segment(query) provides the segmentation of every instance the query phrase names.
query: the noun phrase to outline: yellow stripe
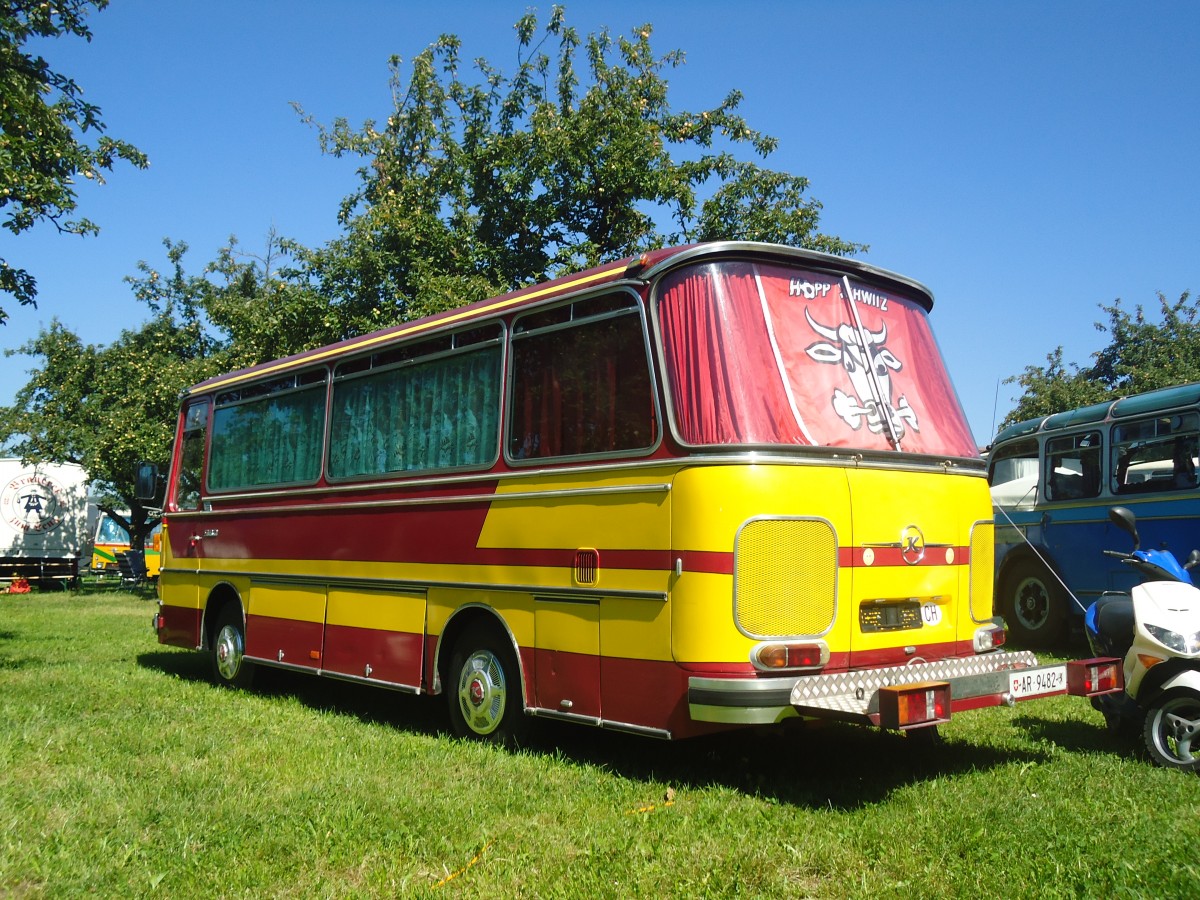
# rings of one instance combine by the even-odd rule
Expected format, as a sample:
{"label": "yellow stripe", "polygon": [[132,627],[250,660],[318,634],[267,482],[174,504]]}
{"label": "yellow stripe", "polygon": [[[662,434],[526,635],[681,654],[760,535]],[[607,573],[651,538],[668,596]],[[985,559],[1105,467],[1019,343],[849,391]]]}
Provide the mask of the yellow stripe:
{"label": "yellow stripe", "polygon": [[250,379],[275,373],[295,367],[305,366],[317,361],[354,352],[379,343],[393,341],[435,327],[442,326],[468,318],[483,317],[491,313],[550,294],[567,291],[607,277],[618,269],[623,268],[622,264],[608,267],[591,274],[565,283],[522,294],[481,308],[460,312],[433,322],[422,322],[405,329],[374,334],[346,346],[332,348],[296,359],[287,360],[249,372],[233,375],[205,385],[205,390],[213,390]]}

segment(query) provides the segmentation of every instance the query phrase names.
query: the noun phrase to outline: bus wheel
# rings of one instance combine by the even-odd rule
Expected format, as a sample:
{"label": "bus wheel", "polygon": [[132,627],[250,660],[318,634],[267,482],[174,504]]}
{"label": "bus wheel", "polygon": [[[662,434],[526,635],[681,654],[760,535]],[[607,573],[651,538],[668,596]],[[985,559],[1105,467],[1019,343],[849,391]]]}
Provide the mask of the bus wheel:
{"label": "bus wheel", "polygon": [[1002,599],[1002,614],[1015,641],[1023,644],[1045,647],[1059,641],[1064,631],[1067,608],[1066,597],[1057,580],[1040,562],[1024,560],[1017,563],[1005,577]]}
{"label": "bus wheel", "polygon": [[514,747],[521,745],[527,734],[529,724],[524,712],[519,673],[515,654],[511,646],[495,629],[476,625],[469,628],[457,641],[451,658],[447,693],[451,726],[456,735]]}
{"label": "bus wheel", "polygon": [[244,625],[240,607],[235,604],[227,604],[219,614],[210,647],[213,675],[218,684],[239,688],[249,688],[253,680],[254,665],[244,659],[245,649]]}

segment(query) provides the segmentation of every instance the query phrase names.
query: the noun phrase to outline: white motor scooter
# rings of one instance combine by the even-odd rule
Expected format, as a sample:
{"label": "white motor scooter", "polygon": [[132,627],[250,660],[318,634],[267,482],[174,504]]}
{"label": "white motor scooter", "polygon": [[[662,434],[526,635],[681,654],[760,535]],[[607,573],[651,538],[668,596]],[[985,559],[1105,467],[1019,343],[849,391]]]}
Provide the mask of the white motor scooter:
{"label": "white motor scooter", "polygon": [[1086,611],[1085,632],[1095,655],[1123,657],[1126,691],[1093,698],[1093,705],[1102,712],[1113,731],[1140,728],[1147,749],[1156,765],[1200,771],[1200,590],[1193,584],[1189,570],[1200,564],[1200,551],[1193,550],[1185,567],[1167,550],[1141,550],[1134,514],[1122,506],[1110,509],[1110,519],[1133,538],[1134,546],[1132,553],[1104,550],[1105,555],[1115,557],[1136,568],[1147,580],[1133,588],[1131,595],[1105,594]]}

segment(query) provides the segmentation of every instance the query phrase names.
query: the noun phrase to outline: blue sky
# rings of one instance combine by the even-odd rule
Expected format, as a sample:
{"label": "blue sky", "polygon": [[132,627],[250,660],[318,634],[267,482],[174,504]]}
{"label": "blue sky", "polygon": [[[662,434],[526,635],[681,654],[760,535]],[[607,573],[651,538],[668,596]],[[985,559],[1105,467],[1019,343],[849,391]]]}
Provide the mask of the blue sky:
{"label": "blue sky", "polygon": [[[1156,295],[1199,290],[1200,4],[1189,2],[842,2],[567,2],[567,20],[583,34],[606,26],[618,34],[649,21],[656,51],[683,49],[688,63],[669,75],[675,109],[707,109],[737,87],[748,122],[781,142],[766,165],[810,178],[812,196],[824,203],[822,230],[871,246],[864,260],[920,280],[935,292],[934,326],[978,443],[987,443],[1018,392],[1002,382],[1061,345],[1068,360],[1084,364],[1108,339],[1094,328],[1101,302],[1157,307]],[[53,67],[72,76],[101,108],[111,135],[133,142],[151,157],[148,171],[120,167],[103,187],[81,186],[79,210],[103,228],[97,238],[61,237],[46,225],[18,237],[0,233],[0,255],[31,270],[41,286],[37,310],[2,301],[11,318],[0,330],[0,349],[19,347],[56,316],[91,343],[104,344],[147,317],[123,280],[142,261],[164,267],[163,238],[188,242],[190,269],[198,270],[232,233],[252,253],[270,229],[313,246],[338,236],[337,205],[355,187],[354,162],[321,156],[315,133],[289,106],[295,100],[319,121],[385,119],[390,106],[387,59],[395,53],[407,61],[444,32],[460,36],[465,59],[481,56],[510,73],[516,63],[513,24],[530,4],[520,0],[413,2],[378,0],[117,0],[91,19],[94,41],[58,40],[41,48]],[[0,359],[0,403],[10,403],[33,360],[20,356]],[[544,22],[550,4],[536,4]]]}

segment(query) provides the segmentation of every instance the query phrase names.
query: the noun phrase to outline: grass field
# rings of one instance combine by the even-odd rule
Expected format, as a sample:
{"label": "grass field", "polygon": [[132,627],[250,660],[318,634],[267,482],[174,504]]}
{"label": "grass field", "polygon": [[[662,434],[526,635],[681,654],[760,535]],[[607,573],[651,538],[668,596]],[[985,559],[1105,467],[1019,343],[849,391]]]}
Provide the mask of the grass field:
{"label": "grass field", "polygon": [[743,733],[676,744],[568,726],[543,726],[531,749],[514,754],[449,738],[441,701],[262,671],[254,693],[215,688],[200,654],[158,646],[149,629],[154,604],[143,597],[117,593],[0,595],[0,898],[61,897],[652,897],[1200,897],[1200,777],[1152,768],[1129,742],[1105,734],[1100,717],[1083,699],[1059,698],[956,716],[933,749],[891,734],[842,725],[806,727],[787,733]]}

